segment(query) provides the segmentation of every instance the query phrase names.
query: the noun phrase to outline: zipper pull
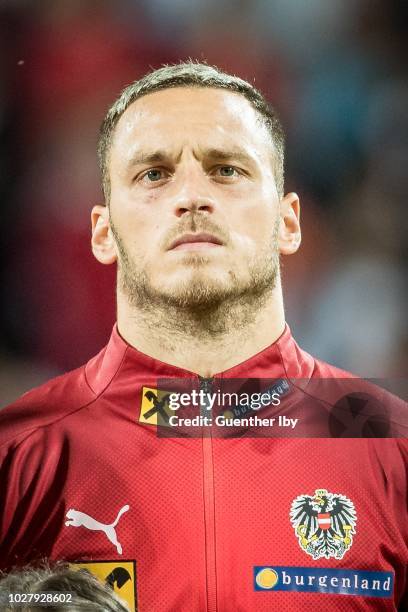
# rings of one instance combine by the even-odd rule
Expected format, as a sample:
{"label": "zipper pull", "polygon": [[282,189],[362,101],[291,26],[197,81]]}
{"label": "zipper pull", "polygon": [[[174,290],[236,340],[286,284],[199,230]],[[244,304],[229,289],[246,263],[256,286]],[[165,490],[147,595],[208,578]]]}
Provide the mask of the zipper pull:
{"label": "zipper pull", "polygon": [[[199,390],[203,392],[206,395],[212,392],[212,388],[214,380],[213,378],[206,378],[199,376]],[[211,405],[207,397],[204,397],[204,401],[200,401],[200,416],[207,416],[211,417],[212,411],[209,407]]]}

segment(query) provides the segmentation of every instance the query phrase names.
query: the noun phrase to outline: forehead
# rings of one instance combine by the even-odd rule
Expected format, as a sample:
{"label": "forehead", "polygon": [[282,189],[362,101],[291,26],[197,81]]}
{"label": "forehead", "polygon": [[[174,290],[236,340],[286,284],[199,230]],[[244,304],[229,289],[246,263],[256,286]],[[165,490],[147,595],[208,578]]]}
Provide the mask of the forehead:
{"label": "forehead", "polygon": [[137,150],[158,146],[166,150],[179,149],[185,145],[207,148],[216,147],[231,147],[238,145],[242,148],[248,148],[259,156],[266,155],[270,158],[271,148],[271,137],[260,115],[243,95],[221,89],[178,87],[154,92],[138,99],[129,106],[121,117],[116,127],[112,140],[111,159],[118,157],[125,160],[132,157]]}

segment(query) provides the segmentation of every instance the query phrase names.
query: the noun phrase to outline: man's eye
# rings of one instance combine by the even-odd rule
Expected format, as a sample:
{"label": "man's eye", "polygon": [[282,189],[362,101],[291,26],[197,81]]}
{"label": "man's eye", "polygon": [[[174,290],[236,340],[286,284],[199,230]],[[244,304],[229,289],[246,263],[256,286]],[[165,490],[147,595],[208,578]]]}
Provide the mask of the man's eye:
{"label": "man's eye", "polygon": [[232,177],[238,174],[236,170],[233,166],[222,166],[217,169],[220,176],[225,177]]}
{"label": "man's eye", "polygon": [[162,169],[151,169],[146,172],[143,178],[145,178],[150,182],[156,182],[164,178],[165,174]]}

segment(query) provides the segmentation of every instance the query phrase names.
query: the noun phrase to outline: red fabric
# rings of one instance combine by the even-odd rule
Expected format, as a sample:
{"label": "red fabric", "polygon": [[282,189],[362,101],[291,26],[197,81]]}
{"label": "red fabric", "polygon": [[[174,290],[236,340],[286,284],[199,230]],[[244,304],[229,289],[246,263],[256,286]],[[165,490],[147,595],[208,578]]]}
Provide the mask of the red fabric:
{"label": "red fabric", "polygon": [[[115,328],[108,346],[86,365],[30,392],[0,413],[0,492],[0,567],[5,568],[44,556],[69,560],[136,560],[138,611],[199,611],[340,610],[396,610],[406,588],[407,549],[406,488],[407,443],[400,439],[212,438],[158,438],[154,426],[138,422],[142,387],[156,388],[158,378],[198,378],[192,373],[154,359],[125,344]],[[318,488],[343,495],[353,502],[358,519],[352,545],[342,559],[314,559],[301,548],[289,518],[292,502],[301,495],[313,495]],[[337,568],[395,572],[395,590],[391,599],[344,595],[253,590],[253,567],[262,565]],[[287,327],[281,338],[265,350],[214,378],[295,378],[344,377],[350,375],[317,360],[298,348]],[[72,509],[86,514],[106,525],[114,523],[120,509],[124,509],[115,527],[122,554],[103,531],[65,524]]]}

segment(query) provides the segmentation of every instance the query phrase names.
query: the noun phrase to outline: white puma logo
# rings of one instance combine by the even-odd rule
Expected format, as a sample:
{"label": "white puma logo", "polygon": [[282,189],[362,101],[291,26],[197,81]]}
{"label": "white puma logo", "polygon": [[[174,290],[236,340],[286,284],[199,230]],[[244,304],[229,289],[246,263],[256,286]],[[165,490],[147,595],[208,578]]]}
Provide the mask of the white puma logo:
{"label": "white puma logo", "polygon": [[120,509],[114,522],[110,524],[104,524],[96,520],[90,516],[82,512],[73,509],[69,509],[66,514],[66,518],[71,519],[65,522],[65,526],[71,526],[78,527],[83,526],[90,530],[98,530],[103,531],[111,543],[115,545],[117,550],[118,554],[122,554],[122,545],[118,542],[115,528],[122,514],[128,511],[130,507],[129,505],[125,505]]}

